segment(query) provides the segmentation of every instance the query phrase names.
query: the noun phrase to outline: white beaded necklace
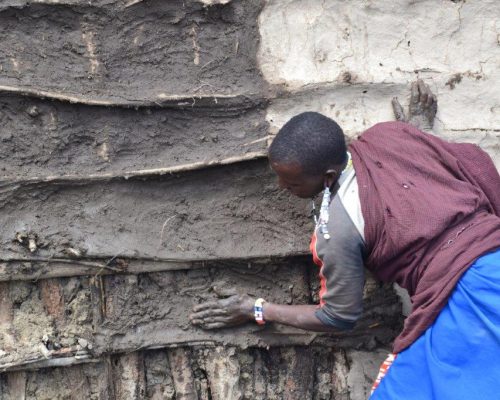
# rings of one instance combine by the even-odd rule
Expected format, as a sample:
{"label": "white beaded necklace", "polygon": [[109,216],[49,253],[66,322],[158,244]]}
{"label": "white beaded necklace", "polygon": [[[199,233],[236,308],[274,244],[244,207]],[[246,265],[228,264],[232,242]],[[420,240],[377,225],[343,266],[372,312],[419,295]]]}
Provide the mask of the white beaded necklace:
{"label": "white beaded necklace", "polygon": [[[313,198],[312,201],[312,213],[315,224],[316,229],[319,225],[319,231],[323,236],[325,240],[329,240],[331,236],[328,231],[327,225],[329,220],[329,207],[331,200],[331,192],[329,187],[325,187],[319,213],[319,219],[316,215],[316,208],[315,203]],[[339,177],[340,178],[344,173],[348,169],[352,166],[352,160],[351,156],[349,152],[347,152],[348,160],[346,165]]]}

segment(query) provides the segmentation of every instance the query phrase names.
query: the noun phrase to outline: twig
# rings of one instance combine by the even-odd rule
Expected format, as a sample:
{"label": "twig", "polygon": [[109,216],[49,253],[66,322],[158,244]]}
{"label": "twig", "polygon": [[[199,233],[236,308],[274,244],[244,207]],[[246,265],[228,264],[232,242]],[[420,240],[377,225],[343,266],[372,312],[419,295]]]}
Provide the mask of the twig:
{"label": "twig", "polygon": [[[291,252],[276,253],[272,255],[257,255],[238,257],[216,257],[180,258],[137,257],[132,257],[122,256],[121,258],[125,259],[130,262],[133,261],[176,263],[195,263],[202,262],[206,263],[213,262],[222,263],[254,261],[269,261],[306,255],[310,254],[306,251],[297,251]],[[52,262],[58,262],[70,264],[76,264],[84,266],[96,267],[101,268],[104,264],[95,262],[69,259],[43,258],[38,257],[36,258],[8,257],[10,258],[0,259],[0,263],[5,262],[46,262],[50,260]],[[96,255],[93,257],[88,256],[87,258],[103,258],[110,257],[105,255],[101,256]],[[124,272],[124,270],[115,268],[117,272]],[[114,267],[107,267],[110,269]]]}
{"label": "twig", "polygon": [[45,258],[37,257],[35,258],[11,258],[1,261],[12,262],[37,262],[50,264],[51,263],[56,263],[73,264],[102,269],[110,270],[116,272],[124,272],[123,269],[113,267],[109,265],[95,262],[84,261],[80,260],[57,258]]}
{"label": "twig", "polygon": [[[5,371],[5,370],[17,367],[24,367],[30,364],[41,362],[48,362],[53,361],[56,359],[64,358],[68,358],[73,359],[78,351],[75,347],[70,347],[57,350],[49,350],[45,356],[40,352],[32,353],[28,354],[22,359],[17,361],[13,361],[4,363],[0,362],[0,371]],[[86,357],[80,356],[82,360]],[[89,355],[86,351],[84,355]]]}
{"label": "twig", "polygon": [[86,183],[107,181],[117,179],[127,179],[141,177],[159,176],[202,169],[209,167],[232,164],[244,161],[254,160],[266,157],[268,153],[261,151],[247,153],[241,156],[235,156],[222,159],[216,159],[161,168],[148,169],[127,171],[119,173],[110,173],[83,175],[61,175],[33,177],[23,179],[7,178],[2,179],[0,186],[17,185],[23,185],[41,183],[54,183],[58,184],[75,183],[82,184]]}
{"label": "twig", "polygon": [[168,217],[163,224],[160,233],[160,241],[158,246],[158,250],[160,248],[163,242],[163,237],[165,228],[168,222],[175,217],[175,215],[171,215],[173,216]]}
{"label": "twig", "polygon": [[[81,276],[99,276],[113,274],[136,274],[171,271],[201,269],[211,267],[223,269],[246,262],[259,263],[281,262],[292,257],[303,256],[308,253],[299,251],[292,253],[283,253],[271,255],[256,255],[237,258],[219,258],[215,257],[203,258],[169,258],[147,257],[139,258],[121,257],[127,264],[126,268],[117,268],[109,266],[102,270],[104,263],[67,259],[51,259],[49,265],[42,265],[50,259],[41,258],[6,258],[0,261],[0,282],[16,281],[30,281],[42,279]],[[27,270],[16,263],[33,263],[32,267]],[[107,257],[103,255],[99,259]]]}
{"label": "twig", "polygon": [[124,8],[127,8],[137,4],[143,1],[144,0],[131,0],[129,3],[125,4]]}
{"label": "twig", "polygon": [[[94,99],[78,95],[71,95],[58,92],[22,87],[4,85],[0,85],[0,93],[12,93],[39,98],[46,98],[65,102],[96,106],[136,107],[167,106],[171,107],[177,105],[181,107],[183,102],[188,101],[193,98],[193,94],[174,94],[168,95],[164,93],[154,94],[156,95],[146,99],[125,99],[117,101],[116,98],[122,96],[108,96],[108,99]],[[254,100],[263,100],[256,94],[247,95],[243,93],[235,94],[226,94],[220,93],[215,96],[219,99],[225,99],[231,101],[242,102],[243,99],[247,99],[255,96]],[[207,96],[199,95],[194,95],[197,99],[213,101],[214,95]]]}
{"label": "twig", "polygon": [[257,139],[253,141],[242,144],[242,146],[247,146],[258,143],[265,141],[266,141],[270,138],[274,136],[275,135],[268,135],[262,138],[258,139]]}

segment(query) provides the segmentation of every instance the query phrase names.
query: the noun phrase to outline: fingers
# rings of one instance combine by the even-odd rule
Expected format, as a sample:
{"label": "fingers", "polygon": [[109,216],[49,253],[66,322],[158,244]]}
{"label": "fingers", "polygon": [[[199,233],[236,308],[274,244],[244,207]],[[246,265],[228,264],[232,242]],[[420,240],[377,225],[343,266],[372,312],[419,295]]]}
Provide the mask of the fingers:
{"label": "fingers", "polygon": [[430,93],[429,93],[427,101],[425,107],[428,108],[432,108],[430,107],[434,104],[435,100],[435,96]]}
{"label": "fingers", "polygon": [[[193,311],[189,317],[192,324],[199,326],[204,329],[214,329],[232,326],[241,324],[253,319],[253,308],[254,300],[246,295],[236,294],[226,298],[204,302],[193,307]],[[235,291],[227,290],[226,295]]]}
{"label": "fingers", "polygon": [[196,313],[207,310],[210,311],[216,309],[226,309],[229,307],[236,306],[241,301],[240,296],[234,295],[229,297],[218,300],[214,300],[205,302],[194,306],[192,311]]}
{"label": "fingers", "polygon": [[417,105],[419,103],[420,95],[418,83],[418,80],[417,82],[413,82],[411,85],[410,105],[410,107],[413,106]]}
{"label": "fingers", "polygon": [[213,323],[209,323],[202,326],[203,329],[219,329],[223,328],[227,326],[225,323],[221,322],[215,322]]}
{"label": "fingers", "polygon": [[227,324],[231,321],[227,318],[229,317],[221,316],[212,316],[214,317],[204,318],[196,318],[191,320],[191,322],[195,325],[204,325],[217,322],[218,323],[223,323]]}
{"label": "fingers", "polygon": [[223,298],[233,296],[238,294],[238,292],[233,288],[222,288],[218,286],[215,286],[212,288],[214,292],[218,297]]}
{"label": "fingers", "polygon": [[406,117],[403,108],[399,102],[397,97],[394,97],[392,100],[392,105],[394,114],[397,121],[406,121]]}
{"label": "fingers", "polygon": [[222,310],[213,310],[209,313],[208,311],[194,314],[193,313],[190,317],[191,322],[193,325],[201,327],[203,329],[218,329],[231,326],[232,324],[230,319],[226,316],[221,314],[216,314]]}
{"label": "fingers", "polygon": [[210,322],[203,320],[198,320],[196,319],[191,321],[192,324],[200,327],[203,329],[216,329],[223,328],[228,326],[226,322],[220,321],[214,321]]}
{"label": "fingers", "polygon": [[193,307],[193,312],[197,313],[198,312],[206,310],[221,308],[219,306],[219,301],[207,301],[209,302],[202,303],[197,305]]}
{"label": "fingers", "polygon": [[425,84],[420,78],[417,82],[418,88],[420,95],[419,100],[421,104],[424,108],[432,108],[437,107],[437,99],[436,97],[432,92],[429,86],[430,85]]}
{"label": "fingers", "polygon": [[430,109],[432,108],[436,108],[437,110],[437,100],[436,96],[432,93],[429,87],[427,87],[428,89],[428,99],[425,107]]}
{"label": "fingers", "polygon": [[195,312],[189,317],[192,319],[204,319],[221,316],[226,316],[227,314],[227,310],[223,309],[208,309],[203,311]]}
{"label": "fingers", "polygon": [[418,79],[417,82],[418,89],[420,94],[419,101],[422,106],[426,106],[429,100],[429,96],[430,90],[428,86],[420,79]]}
{"label": "fingers", "polygon": [[435,95],[432,95],[432,102],[429,107],[429,108],[436,116],[437,111],[437,107],[438,107],[437,103],[437,99]]}
{"label": "fingers", "polygon": [[412,118],[415,114],[419,114],[425,110],[434,110],[434,113],[437,109],[437,98],[432,92],[429,86],[422,79],[418,79],[417,81],[412,83],[411,87],[410,108],[410,114],[408,120]]}

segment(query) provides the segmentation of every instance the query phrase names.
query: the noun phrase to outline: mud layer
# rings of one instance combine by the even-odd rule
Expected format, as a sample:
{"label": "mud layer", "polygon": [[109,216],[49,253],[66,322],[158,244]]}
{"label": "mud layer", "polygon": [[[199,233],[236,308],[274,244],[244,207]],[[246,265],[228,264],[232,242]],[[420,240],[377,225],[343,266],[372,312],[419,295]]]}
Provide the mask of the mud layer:
{"label": "mud layer", "polygon": [[257,17],[261,8],[261,1],[232,1],[227,4],[206,7],[199,1],[172,0],[166,1],[95,2],[88,2],[31,4],[18,8],[19,2],[11,1],[0,8],[0,65],[2,71],[0,85],[32,90],[57,92],[83,99],[132,104],[149,99],[161,99],[173,95],[226,95],[258,93],[265,86],[256,65],[258,38]]}
{"label": "mud layer", "polygon": [[144,180],[124,180],[84,185],[33,184],[20,186],[7,185],[2,188],[0,207],[2,222],[0,258],[61,257],[73,256],[75,248],[81,256],[106,258],[110,257],[195,259],[238,258],[285,255],[306,252],[313,223],[307,216],[309,210],[305,202],[290,196],[277,188],[276,179],[267,162],[263,160],[237,164],[237,168],[232,166],[220,167],[190,173]]}
{"label": "mud layer", "polygon": [[316,293],[314,285],[317,275],[316,267],[303,260],[296,260],[285,264],[270,264],[228,268],[212,268],[189,271],[168,272],[135,276],[109,276],[103,278],[102,295],[93,299],[99,301],[99,306],[94,305],[94,310],[101,310],[93,339],[94,343],[93,355],[138,349],[201,343],[232,345],[244,348],[251,346],[282,346],[298,344],[323,343],[327,346],[372,348],[381,343],[387,344],[394,336],[401,320],[399,315],[401,307],[398,298],[387,288],[381,288],[370,279],[365,295],[365,310],[363,318],[354,330],[346,333],[322,335],[276,324],[260,328],[251,323],[240,327],[210,331],[191,327],[188,317],[191,308],[197,303],[217,298],[212,288],[233,289],[240,293],[247,293],[254,297],[263,297],[269,301],[284,304],[309,304]]}
{"label": "mud layer", "polygon": [[296,258],[283,262],[271,262],[259,264],[208,264],[202,269],[139,274],[47,279],[36,282],[13,282],[0,284],[0,297],[1,301],[0,370],[22,369],[90,362],[101,356],[142,349],[206,344],[211,345],[219,344],[244,348],[254,346],[262,347],[313,344],[348,348],[353,346],[370,349],[380,344],[388,344],[401,326],[400,304],[395,293],[369,279],[366,286],[364,315],[353,331],[340,334],[316,334],[276,324],[260,327],[252,323],[236,328],[207,331],[191,326],[188,316],[193,306],[201,302],[217,298],[214,288],[230,289],[281,304],[313,304],[318,290],[317,269],[308,258]]}
{"label": "mud layer", "polygon": [[184,109],[144,108],[136,110],[132,109],[74,105],[61,102],[52,102],[16,96],[2,96],[0,100],[0,141],[3,150],[0,155],[0,168],[2,180],[51,175],[83,175],[102,173],[120,173],[142,169],[161,168],[244,155],[245,153],[265,150],[267,126],[265,111],[258,107],[247,108],[243,103],[233,107],[195,109],[191,108]]}

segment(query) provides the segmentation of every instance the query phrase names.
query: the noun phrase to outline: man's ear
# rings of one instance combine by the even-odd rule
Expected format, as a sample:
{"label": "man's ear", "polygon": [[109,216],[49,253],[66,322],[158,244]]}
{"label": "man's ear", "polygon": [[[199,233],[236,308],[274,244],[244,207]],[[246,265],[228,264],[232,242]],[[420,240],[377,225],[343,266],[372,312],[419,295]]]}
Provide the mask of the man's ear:
{"label": "man's ear", "polygon": [[335,169],[330,169],[326,171],[324,175],[324,183],[325,187],[327,187],[331,188],[338,178],[338,171]]}

